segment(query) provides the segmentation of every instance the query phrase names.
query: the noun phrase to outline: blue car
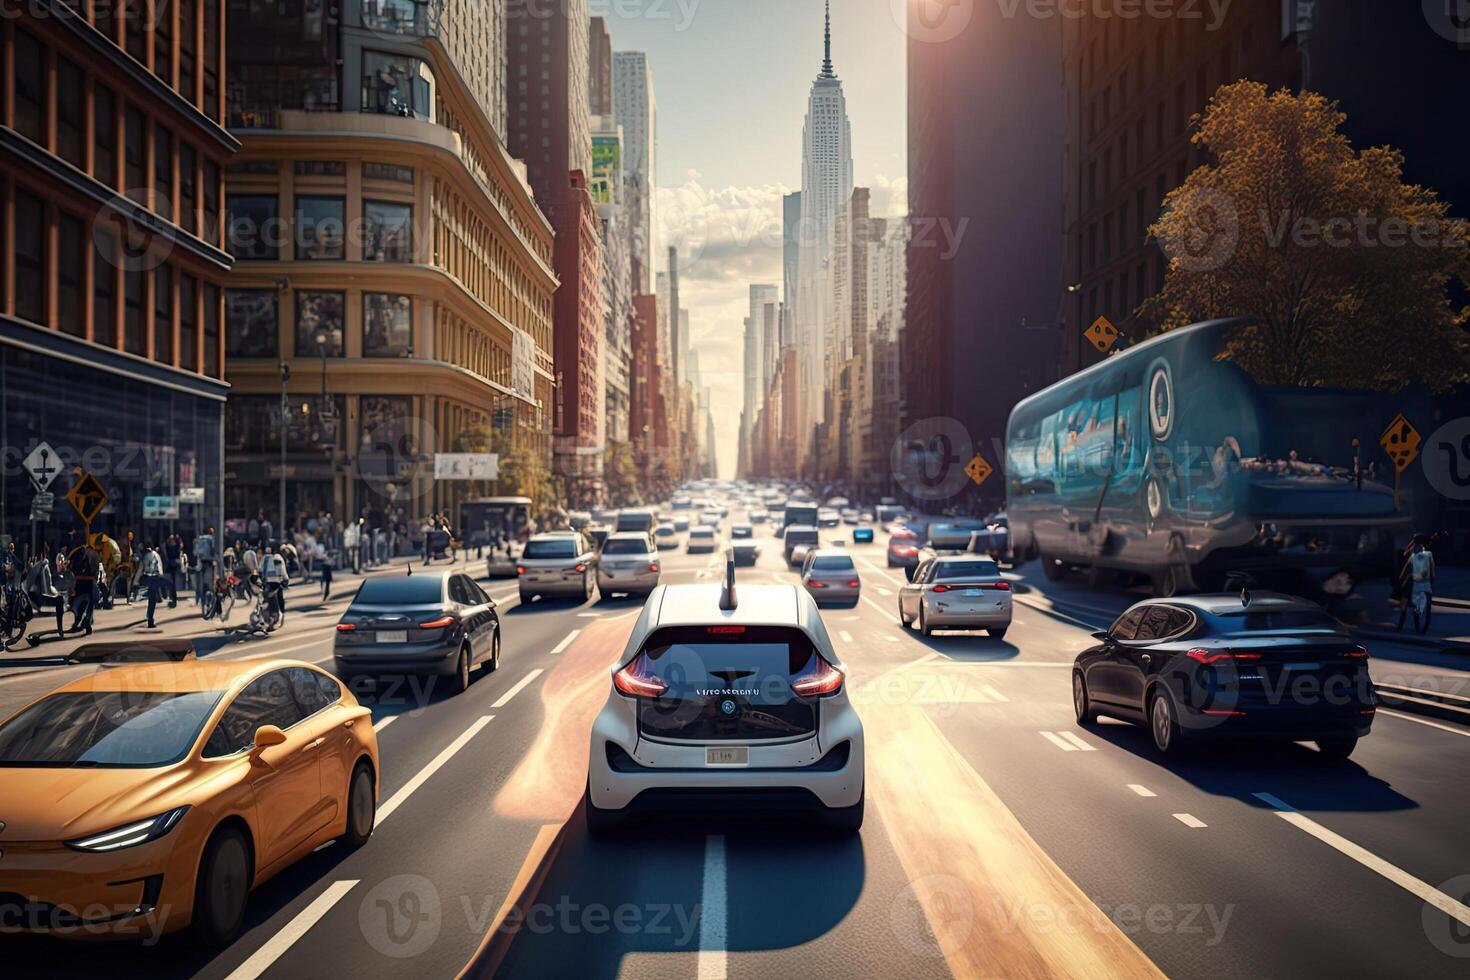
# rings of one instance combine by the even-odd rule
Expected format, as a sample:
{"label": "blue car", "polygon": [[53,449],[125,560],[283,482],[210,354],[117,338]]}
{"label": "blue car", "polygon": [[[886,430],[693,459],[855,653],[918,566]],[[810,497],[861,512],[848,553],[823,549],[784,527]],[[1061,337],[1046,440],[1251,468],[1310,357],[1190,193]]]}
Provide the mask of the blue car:
{"label": "blue car", "polygon": [[852,534],[852,539],[854,544],[865,543],[872,543],[874,539],[874,530],[870,527],[858,527],[853,529]]}

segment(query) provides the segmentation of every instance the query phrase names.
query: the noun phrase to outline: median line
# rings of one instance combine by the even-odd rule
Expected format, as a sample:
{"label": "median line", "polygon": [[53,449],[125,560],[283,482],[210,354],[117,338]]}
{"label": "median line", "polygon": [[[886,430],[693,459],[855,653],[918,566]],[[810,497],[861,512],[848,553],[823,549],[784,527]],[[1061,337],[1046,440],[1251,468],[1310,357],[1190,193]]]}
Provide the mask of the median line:
{"label": "median line", "polygon": [[543,668],[534,668],[525,676],[496,701],[492,705],[492,709],[500,709],[506,705],[521,691],[534,681],[543,673]]}
{"label": "median line", "polygon": [[378,808],[375,821],[375,827],[379,826],[419,788],[441,768],[494,718],[493,714],[481,717],[444,749],[437,756],[415,775],[396,793]]}
{"label": "median line", "polygon": [[554,655],[563,653],[576,639],[581,634],[581,628],[572,629],[549,653]]}
{"label": "median line", "polygon": [[728,974],[728,923],[727,908],[728,898],[725,837],[719,834],[707,836],[702,886],[697,974],[698,980],[725,980]]}

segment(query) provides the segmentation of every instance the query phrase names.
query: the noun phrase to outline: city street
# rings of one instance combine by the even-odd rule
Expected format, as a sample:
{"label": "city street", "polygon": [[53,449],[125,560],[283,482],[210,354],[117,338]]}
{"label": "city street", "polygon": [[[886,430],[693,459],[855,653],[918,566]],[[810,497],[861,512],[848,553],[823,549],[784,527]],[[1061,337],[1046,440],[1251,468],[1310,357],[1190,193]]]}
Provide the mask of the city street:
{"label": "city street", "polygon": [[[128,953],[27,938],[6,944],[60,974],[106,971],[115,976],[303,977],[331,969],[355,976],[451,976],[473,961],[474,974],[664,977],[914,975],[1205,975],[1231,977],[1317,973],[1459,976],[1470,916],[1463,858],[1470,829],[1470,729],[1384,710],[1349,764],[1326,765],[1310,747],[1210,746],[1182,763],[1160,764],[1144,731],[1108,721],[1088,730],[1074,723],[1068,685],[1070,660],[1107,617],[1089,618],[1067,582],[1041,589],[1021,570],[1014,624],[1004,641],[945,631],[926,640],[894,616],[902,570],[885,568],[883,537],[855,548],[864,591],[856,606],[823,610],[825,623],[850,671],[849,690],[867,730],[869,817],[859,837],[842,840],[806,824],[696,820],[641,823],[613,839],[589,839],[577,810],[585,777],[587,733],[638,607],[625,599],[520,605],[512,581],[486,582],[505,616],[502,667],[451,699],[420,680],[386,681],[363,701],[372,706],[384,764],[378,828],[366,848],[348,854],[331,845],[268,884],[252,899],[246,931],[219,955],[199,956],[175,939]],[[318,610],[295,598],[286,630],[264,642],[226,646],[211,657],[281,655],[330,665],[330,631],[349,596]],[[84,668],[57,668],[0,678],[0,711]],[[718,557],[665,553],[665,583],[717,579]],[[796,582],[768,535],[759,567],[739,571],[740,582]],[[510,895],[521,901],[515,934],[487,936]],[[1375,645],[1374,674],[1398,667],[1393,649]],[[1124,593],[1086,593],[1095,609],[1127,603]]]}

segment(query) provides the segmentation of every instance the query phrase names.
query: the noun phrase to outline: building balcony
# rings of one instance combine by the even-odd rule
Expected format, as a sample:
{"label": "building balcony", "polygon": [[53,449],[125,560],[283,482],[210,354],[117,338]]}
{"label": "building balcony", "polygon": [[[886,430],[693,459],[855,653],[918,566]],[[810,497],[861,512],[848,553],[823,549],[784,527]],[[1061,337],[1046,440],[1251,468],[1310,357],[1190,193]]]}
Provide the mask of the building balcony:
{"label": "building balcony", "polygon": [[416,37],[433,37],[439,35],[443,10],[443,0],[361,0],[361,23],[363,28],[389,34]]}

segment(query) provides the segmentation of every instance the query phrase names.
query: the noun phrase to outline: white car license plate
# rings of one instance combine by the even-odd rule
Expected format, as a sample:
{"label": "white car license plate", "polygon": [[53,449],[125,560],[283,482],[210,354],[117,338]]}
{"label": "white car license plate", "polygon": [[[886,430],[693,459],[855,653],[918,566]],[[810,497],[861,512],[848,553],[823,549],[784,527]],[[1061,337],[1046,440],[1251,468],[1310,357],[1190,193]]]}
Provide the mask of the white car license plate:
{"label": "white car license plate", "polygon": [[707,747],[706,756],[706,762],[708,766],[748,766],[748,747],[743,746],[721,747],[712,747]]}
{"label": "white car license plate", "polygon": [[376,634],[376,642],[381,643],[407,643],[408,634],[406,630],[392,630],[388,631],[378,631]]}
{"label": "white car license plate", "polygon": [[977,598],[982,596],[983,592],[981,589],[966,589],[963,594],[967,597]]}

